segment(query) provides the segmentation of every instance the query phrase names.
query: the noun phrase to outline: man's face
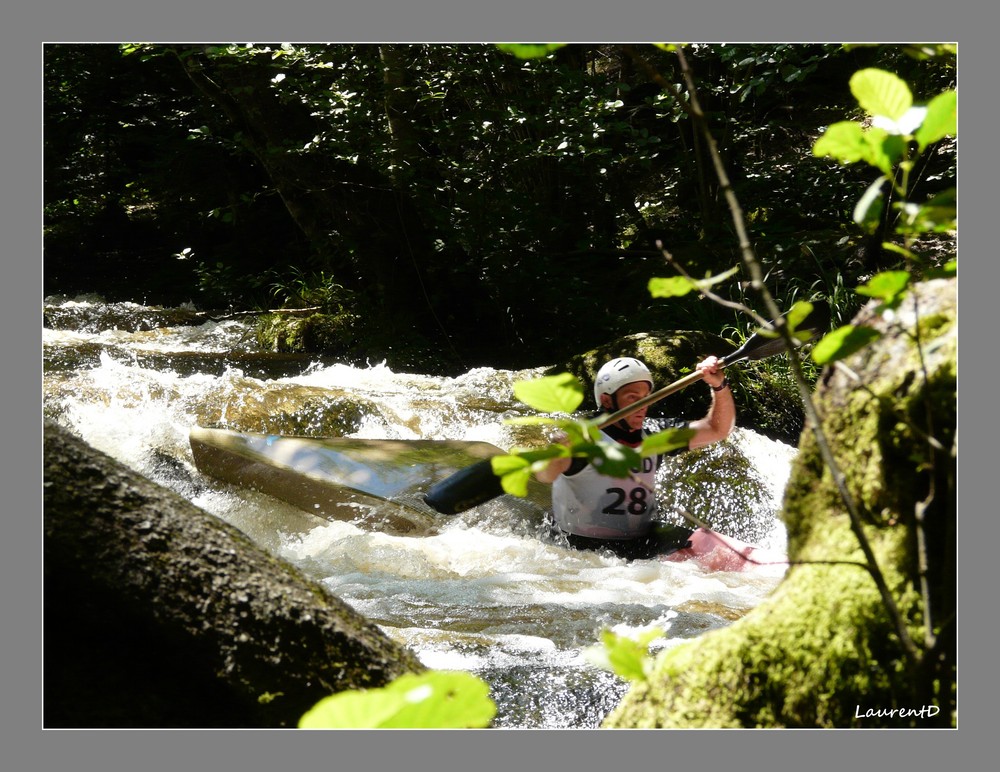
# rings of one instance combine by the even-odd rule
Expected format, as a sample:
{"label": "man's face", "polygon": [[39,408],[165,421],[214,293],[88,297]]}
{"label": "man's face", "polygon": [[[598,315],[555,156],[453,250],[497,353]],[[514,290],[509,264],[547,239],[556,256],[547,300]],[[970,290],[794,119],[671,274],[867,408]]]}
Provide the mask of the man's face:
{"label": "man's face", "polygon": [[[649,394],[651,389],[649,384],[645,382],[638,382],[625,385],[618,390],[615,394],[618,409],[626,408]],[[632,430],[641,428],[649,406],[639,409],[625,419]],[[606,410],[616,410],[614,403],[609,395],[602,395],[602,404]]]}

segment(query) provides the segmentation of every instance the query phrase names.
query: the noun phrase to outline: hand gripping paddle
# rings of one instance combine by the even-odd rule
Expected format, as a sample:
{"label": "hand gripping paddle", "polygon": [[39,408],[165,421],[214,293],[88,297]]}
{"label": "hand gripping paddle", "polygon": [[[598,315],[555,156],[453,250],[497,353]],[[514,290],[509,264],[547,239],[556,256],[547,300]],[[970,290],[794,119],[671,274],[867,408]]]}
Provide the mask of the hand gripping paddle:
{"label": "hand gripping paddle", "polygon": [[[504,494],[500,478],[493,473],[491,461],[486,459],[461,470],[434,484],[424,496],[424,501],[439,513],[451,515],[459,513]],[[720,360],[721,366],[726,367],[744,361],[755,361],[786,352],[786,341],[781,337],[757,332],[749,337],[741,347]],[[598,428],[603,428],[619,421],[637,411],[685,388],[702,379],[702,374],[695,372],[603,418]],[[813,309],[796,328],[796,335],[808,334],[807,342],[827,330],[829,323],[829,309],[824,303],[815,303]]]}

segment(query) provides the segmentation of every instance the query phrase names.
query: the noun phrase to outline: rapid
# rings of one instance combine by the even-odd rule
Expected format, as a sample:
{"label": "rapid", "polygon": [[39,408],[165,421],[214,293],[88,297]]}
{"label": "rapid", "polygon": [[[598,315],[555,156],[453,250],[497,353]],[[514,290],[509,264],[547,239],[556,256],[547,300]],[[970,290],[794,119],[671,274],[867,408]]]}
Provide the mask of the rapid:
{"label": "rapid", "polygon": [[[651,645],[654,652],[728,625],[757,606],[779,583],[785,569],[775,565],[741,573],[709,572],[692,563],[636,561],[569,549],[548,537],[539,509],[505,496],[453,517],[441,516],[440,528],[425,537],[399,536],[365,529],[351,518],[329,521],[267,496],[210,479],[195,468],[187,438],[195,424],[279,433],[366,438],[486,441],[504,449],[526,442],[525,428],[504,424],[504,419],[531,413],[513,397],[512,383],[540,375],[542,370],[510,371],[479,367],[454,378],[395,372],[378,361],[361,366],[259,351],[246,318],[208,319],[192,308],[162,309],[83,296],[45,299],[43,412],[113,458],[236,527],[268,551],[296,565],[416,653],[429,668],[467,670],[486,680],[498,709],[494,726],[513,728],[597,728],[627,690],[629,683],[595,664],[587,650],[599,643],[603,628],[628,636],[654,626],[666,633]],[[729,535],[780,550],[786,537],[777,513],[795,449],[739,427],[723,447],[679,456],[683,477],[705,481],[705,491],[666,485],[660,502],[704,513],[713,507],[711,523]],[[718,477],[719,456],[740,458],[738,481]],[[703,497],[701,501],[673,502],[678,495]]]}

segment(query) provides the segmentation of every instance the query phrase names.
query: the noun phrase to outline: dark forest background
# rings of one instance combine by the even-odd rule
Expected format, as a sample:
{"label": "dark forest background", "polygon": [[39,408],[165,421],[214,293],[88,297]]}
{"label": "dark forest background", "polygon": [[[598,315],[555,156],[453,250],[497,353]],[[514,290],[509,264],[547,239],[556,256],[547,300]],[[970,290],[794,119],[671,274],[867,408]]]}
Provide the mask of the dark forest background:
{"label": "dark forest background", "polygon": [[[740,265],[739,244],[704,141],[684,107],[689,97],[675,54],[652,45],[577,44],[547,47],[527,59],[494,44],[173,45],[52,44],[44,50],[44,294],[97,293],[109,299],[227,311],[316,308],[332,318],[343,349],[425,372],[458,372],[474,366],[521,367],[549,364],[623,334],[674,329],[746,333],[747,322],[733,310],[691,295],[668,302],[650,298],[648,280],[673,273],[665,249],[694,277]],[[830,123],[863,117],[848,87],[850,76],[862,67],[881,67],[907,80],[918,103],[956,84],[955,58],[926,46],[798,44],[702,45],[686,47],[698,94],[772,292],[782,304],[822,296],[845,319],[858,305],[851,288],[902,259],[881,244],[893,236],[888,216],[864,229],[850,215],[877,171],[813,156],[812,145]],[[955,142],[945,141],[920,158],[909,199],[918,202],[956,184]],[[755,307],[744,275],[719,292]]]}

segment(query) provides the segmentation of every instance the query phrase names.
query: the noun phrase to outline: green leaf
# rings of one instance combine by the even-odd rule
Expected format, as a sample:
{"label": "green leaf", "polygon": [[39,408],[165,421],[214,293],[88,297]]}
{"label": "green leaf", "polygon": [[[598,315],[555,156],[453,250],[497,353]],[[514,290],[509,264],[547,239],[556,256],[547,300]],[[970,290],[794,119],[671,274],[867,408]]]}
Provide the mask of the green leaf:
{"label": "green leaf", "polygon": [[529,468],[531,462],[527,459],[516,453],[493,456],[490,460],[492,469],[495,475],[502,476]]}
{"label": "green leaf", "polygon": [[810,327],[806,327],[800,330],[799,327],[803,322],[807,322],[809,318],[813,313],[815,309],[814,305],[810,302],[806,301],[796,301],[785,315],[785,320],[791,335],[800,342],[807,342],[813,338],[816,332],[814,328]]}
{"label": "green leaf", "polygon": [[[881,201],[883,193],[883,185],[886,180],[886,175],[880,175],[876,180],[871,183],[855,206],[852,216],[853,221],[858,224],[862,224],[866,222],[877,221],[881,211]],[[872,205],[879,204],[876,210],[872,211]]]}
{"label": "green leaf", "polygon": [[932,99],[927,106],[927,113],[922,124],[915,133],[915,137],[918,143],[919,150],[923,151],[929,145],[947,136],[957,136],[957,94],[953,89],[942,93]]}
{"label": "green leaf", "polygon": [[559,419],[543,416],[523,416],[504,419],[503,423],[510,425],[523,425],[527,426],[536,425],[550,425],[559,423]]}
{"label": "green leaf", "polygon": [[687,448],[691,438],[695,433],[694,429],[682,428],[673,428],[656,433],[645,438],[640,447],[639,452],[641,456],[648,456],[667,453],[680,449]]}
{"label": "green leaf", "polygon": [[515,470],[502,475],[500,480],[502,489],[507,493],[523,498],[527,496],[528,488],[528,484],[531,478],[531,467],[527,466],[522,469]]}
{"label": "green leaf", "polygon": [[513,388],[516,398],[538,411],[571,413],[577,409],[584,399],[584,388],[580,380],[568,372],[532,380],[515,382]]}
{"label": "green leaf", "polygon": [[603,474],[611,477],[622,478],[628,477],[633,470],[641,467],[641,455],[635,450],[619,443],[602,443],[573,446],[572,450],[575,456],[584,453],[589,456],[591,463]]}
{"label": "green leaf", "polygon": [[301,717],[298,727],[306,729],[349,728],[359,729],[382,728],[484,728],[489,726],[496,713],[496,705],[489,696],[489,686],[475,675],[462,671],[431,671],[423,674],[405,674],[383,688],[338,693],[320,701]]}
{"label": "green leaf", "polygon": [[739,271],[739,266],[735,266],[722,273],[708,276],[704,279],[698,280],[695,283],[700,290],[705,290],[728,280]]}
{"label": "green leaf", "polygon": [[817,364],[824,365],[851,355],[880,337],[881,333],[871,328],[848,325],[839,328],[823,337],[816,345],[811,353],[811,357]]}
{"label": "green leaf", "polygon": [[957,275],[957,260],[955,259],[950,260],[940,267],[931,269],[926,272],[926,279],[941,278],[950,278]]}
{"label": "green leaf", "polygon": [[952,188],[936,195],[922,205],[908,205],[905,211],[913,213],[908,217],[901,220],[896,232],[918,234],[930,232],[940,233],[955,230],[957,226],[957,209],[956,190]]}
{"label": "green leaf", "polygon": [[813,156],[818,157],[830,156],[843,165],[857,162],[865,159],[868,152],[866,139],[863,129],[859,123],[847,121],[833,123],[813,145]]}
{"label": "green leaf", "polygon": [[898,254],[908,260],[919,260],[918,256],[910,250],[900,245],[898,245],[892,242],[883,242],[881,246],[884,250]]}
{"label": "green leaf", "polygon": [[635,682],[640,682],[648,679],[653,662],[648,650],[650,642],[666,634],[662,629],[654,628],[643,632],[636,638],[619,635],[606,628],[601,633],[601,645],[586,648],[583,653],[586,659],[597,666],[612,671],[622,678]]}
{"label": "green leaf", "polygon": [[692,291],[701,291],[706,290],[729,279],[739,271],[739,266],[734,267],[722,273],[707,277],[701,280],[696,280],[683,276],[664,278],[653,278],[649,280],[648,286],[651,297],[676,297],[685,295]]}
{"label": "green leaf", "polygon": [[884,116],[895,121],[901,118],[913,104],[912,94],[906,82],[895,74],[876,68],[866,68],[855,73],[850,80],[850,89],[860,105],[865,111],[874,116]]}
{"label": "green leaf", "polygon": [[553,52],[565,46],[567,44],[497,44],[498,49],[507,53],[511,54],[520,59],[531,59],[542,58]]}
{"label": "green leaf", "polygon": [[686,277],[682,276],[658,278],[651,278],[648,283],[648,287],[650,294],[653,298],[676,297],[680,297],[698,289],[697,284]]}
{"label": "green leaf", "polygon": [[893,177],[893,167],[904,156],[906,145],[905,141],[901,136],[891,135],[883,129],[873,127],[864,133],[864,143],[865,149],[864,160],[873,166],[879,169],[889,178]]}
{"label": "green leaf", "polygon": [[891,301],[907,289],[911,279],[910,272],[903,270],[881,272],[875,275],[865,284],[855,289],[858,294],[880,299],[884,301]]}
{"label": "green leaf", "polygon": [[565,445],[555,444],[543,448],[517,451],[508,454],[495,456],[490,459],[491,467],[494,474],[500,478],[501,486],[505,492],[521,497],[525,497],[532,472],[540,470],[551,458],[570,456],[570,451]]}

